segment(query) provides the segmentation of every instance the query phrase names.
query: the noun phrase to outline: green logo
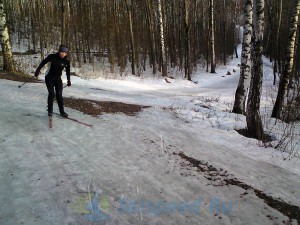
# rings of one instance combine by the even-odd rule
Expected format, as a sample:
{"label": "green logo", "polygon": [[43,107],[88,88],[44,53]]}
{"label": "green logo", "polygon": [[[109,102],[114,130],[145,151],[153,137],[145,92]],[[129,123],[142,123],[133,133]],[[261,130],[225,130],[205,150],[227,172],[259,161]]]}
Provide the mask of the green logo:
{"label": "green logo", "polygon": [[70,208],[73,212],[78,213],[84,215],[85,218],[91,221],[96,222],[100,221],[107,220],[110,218],[108,214],[110,208],[110,204],[106,196],[102,196],[97,192],[93,193],[95,194],[87,194],[78,198],[70,207]]}

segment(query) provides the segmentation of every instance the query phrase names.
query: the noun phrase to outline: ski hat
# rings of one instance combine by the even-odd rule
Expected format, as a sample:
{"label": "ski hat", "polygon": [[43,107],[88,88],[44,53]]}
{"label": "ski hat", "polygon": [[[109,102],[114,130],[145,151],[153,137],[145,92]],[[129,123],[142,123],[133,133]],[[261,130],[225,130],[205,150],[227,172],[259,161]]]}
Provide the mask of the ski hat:
{"label": "ski hat", "polygon": [[68,52],[68,48],[66,46],[62,45],[60,45],[59,50],[59,52]]}

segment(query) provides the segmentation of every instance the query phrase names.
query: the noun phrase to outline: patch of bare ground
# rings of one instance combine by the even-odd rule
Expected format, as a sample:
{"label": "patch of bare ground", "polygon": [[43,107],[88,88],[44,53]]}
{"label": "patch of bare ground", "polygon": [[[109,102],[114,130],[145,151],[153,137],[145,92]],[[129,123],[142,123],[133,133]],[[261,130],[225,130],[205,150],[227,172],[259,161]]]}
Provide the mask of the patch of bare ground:
{"label": "patch of bare ground", "polygon": [[17,72],[14,72],[0,71],[0,79],[4,79],[9,80],[22,82],[35,83],[41,83],[43,82],[39,80],[33,76]]}
{"label": "patch of bare ground", "polygon": [[140,112],[145,108],[149,108],[149,106],[144,106],[132,104],[128,104],[120,102],[99,101],[86,99],[82,99],[68,98],[64,97],[64,102],[65,106],[82,112],[89,115],[96,116],[106,113],[110,114],[123,113],[130,116],[133,116]]}
{"label": "patch of bare ground", "polygon": [[[85,99],[80,99],[70,98],[64,97],[64,102],[65,106],[82,112],[89,115],[96,116],[106,113],[112,114],[119,113],[123,113],[130,116],[133,116],[140,112],[145,108],[149,108],[149,106],[144,106],[132,104],[128,104],[120,102],[116,102],[100,101]],[[3,79],[15,81],[33,83],[41,83],[43,82],[32,76],[16,72],[15,73],[4,71],[0,71],[0,79]]]}
{"label": "patch of bare ground", "polygon": [[240,187],[246,191],[244,194],[245,195],[249,193],[247,191],[252,190],[258,198],[262,199],[268,206],[280,212],[289,218],[291,223],[294,218],[300,225],[300,209],[298,206],[292,205],[286,202],[281,199],[276,199],[260,190],[235,178],[228,178],[234,174],[229,174],[225,169],[225,171],[221,168],[219,169],[208,163],[200,160],[195,159],[186,155],[182,152],[178,153],[173,153],[173,155],[176,155],[188,162],[188,165],[180,165],[185,166],[192,167],[196,168],[199,173],[203,173],[205,178],[211,181],[213,186],[227,186],[231,185]]}

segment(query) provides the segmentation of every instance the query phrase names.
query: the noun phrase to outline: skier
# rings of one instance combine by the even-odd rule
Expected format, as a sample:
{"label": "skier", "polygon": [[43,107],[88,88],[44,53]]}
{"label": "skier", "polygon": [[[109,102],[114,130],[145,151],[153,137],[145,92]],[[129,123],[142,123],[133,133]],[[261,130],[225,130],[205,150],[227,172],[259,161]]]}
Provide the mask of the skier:
{"label": "skier", "polygon": [[[66,69],[67,82],[67,86],[71,86],[70,75],[70,63],[67,57],[68,49],[65,45],[60,45],[58,53],[48,55],[40,64],[36,70],[35,77],[39,77],[38,76],[42,67],[50,61],[50,65],[45,77],[45,81],[48,91],[48,116],[52,118],[53,112],[53,101],[56,94],[56,99],[59,107],[60,115],[63,117],[67,118],[68,114],[64,110],[63,99],[62,94],[63,88],[63,84],[61,78],[63,69]],[[54,90],[55,87],[55,92]]]}

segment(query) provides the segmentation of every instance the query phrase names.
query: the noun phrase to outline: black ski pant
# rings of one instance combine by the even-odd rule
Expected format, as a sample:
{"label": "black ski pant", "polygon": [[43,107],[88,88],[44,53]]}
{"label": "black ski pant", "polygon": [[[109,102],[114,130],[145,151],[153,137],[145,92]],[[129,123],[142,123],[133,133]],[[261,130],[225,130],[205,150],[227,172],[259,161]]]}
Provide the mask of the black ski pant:
{"label": "black ski pant", "polygon": [[46,84],[48,91],[48,112],[51,113],[53,112],[53,104],[55,96],[59,107],[59,111],[62,112],[64,112],[63,99],[62,95],[63,85],[61,78],[53,78],[49,76],[46,76],[45,79]]}

